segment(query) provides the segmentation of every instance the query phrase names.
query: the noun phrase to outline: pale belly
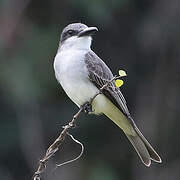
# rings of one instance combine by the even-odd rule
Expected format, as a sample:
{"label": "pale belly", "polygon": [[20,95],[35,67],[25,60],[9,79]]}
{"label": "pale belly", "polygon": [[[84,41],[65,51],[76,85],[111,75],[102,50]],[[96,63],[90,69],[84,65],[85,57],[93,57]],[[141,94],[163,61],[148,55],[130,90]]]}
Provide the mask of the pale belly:
{"label": "pale belly", "polygon": [[[62,87],[70,99],[79,107],[90,100],[98,91],[98,90],[95,85],[92,84],[89,79],[88,75],[88,71],[86,65],[84,61],[84,55],[86,54],[81,51],[79,52],[74,52],[74,54],[73,58],[68,56],[67,54],[60,54],[56,56],[54,64],[54,67],[57,80],[59,81]],[[101,113],[100,110],[99,106],[104,106],[103,102],[105,97],[103,96],[105,95],[99,95],[92,104],[94,112],[97,113]],[[99,98],[102,101],[98,101]]]}
{"label": "pale belly", "polygon": [[79,106],[83,105],[85,103],[91,99],[98,91],[99,90],[95,87],[87,80],[79,78],[76,79],[74,76],[71,80],[64,78],[65,79],[61,81],[61,85],[66,93],[73,102]]}

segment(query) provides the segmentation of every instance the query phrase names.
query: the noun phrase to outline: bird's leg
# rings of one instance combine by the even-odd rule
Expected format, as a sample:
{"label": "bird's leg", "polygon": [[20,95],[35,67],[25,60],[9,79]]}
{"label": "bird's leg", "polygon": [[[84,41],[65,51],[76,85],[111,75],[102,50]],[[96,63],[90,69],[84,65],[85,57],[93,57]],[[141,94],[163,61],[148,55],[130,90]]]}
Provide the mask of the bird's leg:
{"label": "bird's leg", "polygon": [[88,112],[93,112],[92,109],[92,105],[88,102],[87,102],[81,106],[86,114],[90,113]]}

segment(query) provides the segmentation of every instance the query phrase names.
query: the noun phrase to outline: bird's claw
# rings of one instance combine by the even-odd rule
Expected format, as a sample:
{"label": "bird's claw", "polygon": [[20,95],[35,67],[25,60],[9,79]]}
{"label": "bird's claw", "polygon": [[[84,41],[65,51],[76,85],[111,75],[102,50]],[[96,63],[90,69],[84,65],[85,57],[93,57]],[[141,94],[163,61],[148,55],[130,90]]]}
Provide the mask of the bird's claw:
{"label": "bird's claw", "polygon": [[92,107],[92,105],[88,102],[86,102],[83,106],[82,104],[83,111],[87,114],[90,112],[93,112]]}

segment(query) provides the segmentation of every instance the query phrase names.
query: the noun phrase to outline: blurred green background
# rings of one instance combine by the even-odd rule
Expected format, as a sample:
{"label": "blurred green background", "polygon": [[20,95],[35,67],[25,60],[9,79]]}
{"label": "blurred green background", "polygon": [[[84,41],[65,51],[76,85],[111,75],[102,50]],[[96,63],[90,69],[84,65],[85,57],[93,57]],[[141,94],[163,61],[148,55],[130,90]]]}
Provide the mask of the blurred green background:
{"label": "blurred green background", "polygon": [[128,74],[124,85],[121,89],[128,102],[129,108],[137,124],[147,138],[163,158],[163,164],[152,164],[151,168],[146,168],[140,161],[131,145],[119,128],[103,116],[89,116],[83,115],[79,118],[77,128],[70,132],[85,145],[85,151],[81,159],[73,163],[54,170],[56,163],[60,163],[75,157],[80,151],[80,147],[68,137],[60,149],[49,163],[47,170],[43,175],[44,180],[85,180],[167,180],[171,179],[176,180],[180,179],[180,134],[179,130],[180,120],[180,26],[179,20],[180,14],[180,0],[174,0],[86,0],[13,0],[0,0],[0,180],[19,180],[30,179],[37,167],[38,160],[43,156],[48,146],[55,140],[63,125],[67,124],[78,109],[67,97],[55,79],[53,67],[53,60],[56,53],[62,29],[68,24],[74,22],[81,22],[91,26],[97,26],[99,31],[94,38],[92,49],[102,58],[116,75],[119,69],[125,69]]}

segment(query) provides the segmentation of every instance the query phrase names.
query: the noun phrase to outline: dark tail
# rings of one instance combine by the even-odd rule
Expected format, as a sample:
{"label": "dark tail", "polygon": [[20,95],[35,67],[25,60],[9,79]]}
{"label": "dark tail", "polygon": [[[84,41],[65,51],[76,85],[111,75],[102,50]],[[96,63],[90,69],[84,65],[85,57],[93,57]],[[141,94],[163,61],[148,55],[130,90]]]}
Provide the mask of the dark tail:
{"label": "dark tail", "polygon": [[130,135],[126,134],[126,135],[138,154],[140,158],[145,165],[149,167],[151,164],[151,160],[155,161],[156,162],[161,163],[162,161],[160,157],[153,148],[150,144],[142,134],[138,128],[137,128],[135,124],[134,126],[134,130],[135,130],[137,135],[135,136]]}

